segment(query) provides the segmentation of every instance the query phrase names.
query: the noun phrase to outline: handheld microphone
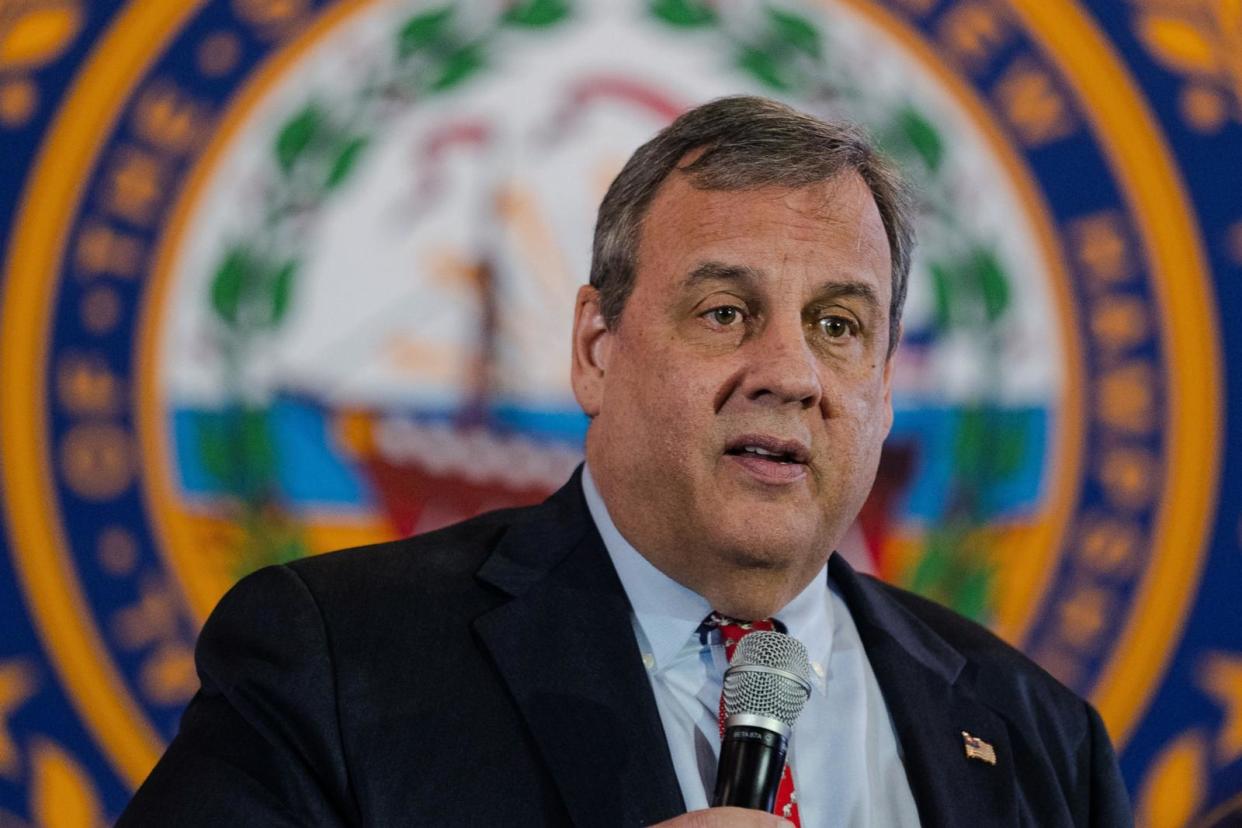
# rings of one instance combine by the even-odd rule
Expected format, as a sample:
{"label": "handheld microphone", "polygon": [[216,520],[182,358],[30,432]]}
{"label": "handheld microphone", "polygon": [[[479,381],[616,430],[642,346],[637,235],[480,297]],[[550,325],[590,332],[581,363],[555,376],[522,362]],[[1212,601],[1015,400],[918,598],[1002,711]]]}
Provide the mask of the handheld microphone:
{"label": "handheld microphone", "polygon": [[785,761],[790,733],[810,694],[809,663],[805,647],[792,637],[774,631],[754,631],[744,636],[737,645],[731,663],[724,676],[723,695],[726,719],[712,806],[735,806],[772,812]]}

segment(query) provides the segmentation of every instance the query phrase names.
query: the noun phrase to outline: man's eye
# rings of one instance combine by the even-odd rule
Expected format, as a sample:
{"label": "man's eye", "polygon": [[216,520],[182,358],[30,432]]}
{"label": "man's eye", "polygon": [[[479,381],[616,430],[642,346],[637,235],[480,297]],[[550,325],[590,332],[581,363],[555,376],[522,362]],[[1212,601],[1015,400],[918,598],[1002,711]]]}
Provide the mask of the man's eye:
{"label": "man's eye", "polygon": [[819,324],[822,330],[829,338],[834,339],[842,338],[851,334],[854,332],[854,325],[846,318],[839,316],[828,316],[819,320]]}
{"label": "man's eye", "polygon": [[738,308],[730,306],[724,306],[711,309],[708,314],[712,321],[723,326],[728,326],[733,324],[739,319],[741,314]]}

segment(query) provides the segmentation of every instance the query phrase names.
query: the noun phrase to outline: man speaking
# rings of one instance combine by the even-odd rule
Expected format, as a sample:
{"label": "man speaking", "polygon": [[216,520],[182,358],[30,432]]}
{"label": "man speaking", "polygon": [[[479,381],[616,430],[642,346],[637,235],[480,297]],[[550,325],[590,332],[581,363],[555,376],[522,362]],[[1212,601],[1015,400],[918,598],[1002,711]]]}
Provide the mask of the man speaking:
{"label": "man speaking", "polygon": [[[985,630],[928,601],[858,575],[834,551],[868,495],[892,419],[891,380],[913,240],[902,184],[858,133],[758,98],[717,100],[686,113],[636,152],[613,183],[598,212],[589,285],[578,291],[573,333],[572,385],[589,423],[585,465],[545,504],[487,514],[429,535],[260,570],[228,592],[203,629],[196,656],[202,687],[184,714],[178,735],[126,811],[120,825],[651,825],[953,826],[1117,826],[1131,820],[1110,742],[1094,709]],[[774,723],[787,762],[772,764],[765,810],[729,807],[721,753],[768,719],[726,711],[732,681],[760,676],[788,679],[800,692],[793,729]],[[790,642],[804,667],[741,665],[758,641]]]}

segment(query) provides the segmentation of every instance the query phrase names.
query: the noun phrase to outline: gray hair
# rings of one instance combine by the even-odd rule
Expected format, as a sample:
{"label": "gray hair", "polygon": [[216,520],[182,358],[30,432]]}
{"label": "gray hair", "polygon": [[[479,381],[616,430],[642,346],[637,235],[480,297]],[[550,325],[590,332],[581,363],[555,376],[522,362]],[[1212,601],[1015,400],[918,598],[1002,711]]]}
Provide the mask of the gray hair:
{"label": "gray hair", "polygon": [[852,125],[825,122],[771,100],[747,95],[721,98],[685,112],[634,153],[609,188],[598,210],[589,283],[599,291],[601,311],[609,328],[617,324],[634,284],[641,225],[660,185],[689,152],[703,150],[692,162],[679,168],[697,188],[709,190],[744,190],[772,186],[799,188],[830,180],[846,169],[857,172],[870,189],[885,229],[891,254],[891,292],[888,354],[895,350],[915,238],[908,190],[894,167],[873,146],[860,129]]}

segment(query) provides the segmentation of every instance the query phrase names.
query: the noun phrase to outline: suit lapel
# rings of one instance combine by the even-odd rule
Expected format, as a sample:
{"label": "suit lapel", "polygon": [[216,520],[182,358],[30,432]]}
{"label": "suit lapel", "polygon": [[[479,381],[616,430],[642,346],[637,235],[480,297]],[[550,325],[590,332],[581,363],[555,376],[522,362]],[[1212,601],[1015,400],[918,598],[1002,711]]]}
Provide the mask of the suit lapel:
{"label": "suit lapel", "polygon": [[[972,691],[973,664],[882,590],[876,582],[858,577],[839,554],[830,560],[830,573],[849,607],[894,724],[903,753],[907,775],[923,826],[1011,826],[1017,824],[1014,762],[1005,721],[998,713],[977,700]],[[963,731],[988,742],[995,751],[996,765],[967,756]]]}
{"label": "suit lapel", "polygon": [[651,824],[685,811],[660,719],[631,626],[629,604],[583,501],[577,475],[541,509],[536,519],[510,528],[478,576],[511,595],[511,600],[476,620],[474,628],[492,657],[549,768],[574,823],[582,825]]}
{"label": "suit lapel", "polygon": [[[546,762],[573,822],[582,825],[652,824],[685,811],[659,715],[631,628],[629,603],[583,502],[578,473],[529,520],[511,527],[477,576],[510,595],[512,599],[477,619],[474,628],[493,659]],[[921,821],[923,826],[1011,826],[1017,824],[1013,757],[1004,718],[976,698],[972,691],[973,665],[871,580],[858,577],[840,555],[833,555],[829,571],[851,611],[894,724]],[[967,757],[962,731],[989,742],[996,754],[996,765]]]}

